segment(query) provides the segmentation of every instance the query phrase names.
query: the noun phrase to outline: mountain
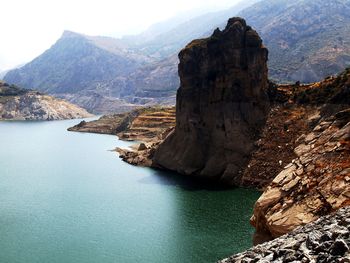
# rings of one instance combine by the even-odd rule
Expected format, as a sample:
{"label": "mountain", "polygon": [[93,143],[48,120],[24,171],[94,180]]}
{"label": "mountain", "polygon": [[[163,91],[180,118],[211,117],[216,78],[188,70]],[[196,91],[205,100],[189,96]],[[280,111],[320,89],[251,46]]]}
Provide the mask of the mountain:
{"label": "mountain", "polygon": [[269,57],[269,67],[270,77],[279,81],[292,81],[311,82],[318,81],[329,75],[333,75],[340,72],[350,65],[350,0],[334,0],[330,1],[318,0],[298,0],[294,1],[278,0],[264,0],[242,11],[238,15],[245,18],[261,35],[270,52]]}
{"label": "mountain", "polygon": [[159,23],[152,27],[147,31],[139,35],[122,38],[131,46],[129,47],[158,60],[154,62],[139,68],[126,76],[118,77],[105,86],[110,89],[114,96],[119,96],[131,103],[149,103],[174,104],[176,91],[180,84],[177,69],[179,61],[178,54],[184,45],[193,39],[208,36],[212,33],[207,30],[213,31],[217,25],[238,13],[245,8],[259,1],[260,0],[251,0],[249,1],[242,1],[227,10],[205,13],[190,19],[187,16]]}
{"label": "mountain", "polygon": [[135,46],[140,45],[143,43],[149,42],[153,40],[158,36],[162,34],[166,33],[170,30],[196,17],[212,12],[221,10],[220,9],[216,10],[212,10],[211,8],[206,7],[182,12],[170,18],[152,25],[147,29],[139,34],[135,35],[127,35],[121,38],[123,41],[131,45]]}
{"label": "mountain", "polygon": [[77,106],[60,99],[55,98],[32,90],[23,89],[13,85],[10,85],[4,82],[0,82],[0,120],[55,120],[79,118],[91,117],[92,115],[85,110]]}
{"label": "mountain", "polygon": [[113,82],[112,89],[117,90],[131,90],[132,87],[136,88],[146,96],[157,96],[153,93],[147,92],[152,87],[157,87],[166,94],[174,94],[180,83],[177,74],[177,54],[182,47],[194,38],[209,36],[213,29],[217,27],[224,28],[224,21],[233,16],[238,16],[246,18],[247,22],[257,29],[269,51],[269,78],[279,82],[312,82],[319,81],[327,76],[336,74],[344,70],[350,63],[350,19],[348,15],[350,0],[329,1],[313,0],[288,1],[284,0],[264,0],[258,1],[242,2],[227,10],[205,14],[189,20],[176,26],[168,31],[156,36],[152,39],[137,44],[139,49],[151,56],[158,57],[169,56],[154,63],[138,69],[122,81],[118,79]]}
{"label": "mountain", "polygon": [[175,101],[176,88],[179,84],[179,80],[177,72],[178,58],[176,54],[175,54],[167,58],[144,66],[137,69],[126,76],[119,77],[106,84],[106,88],[109,87],[113,95],[124,99],[132,103],[138,103],[145,104],[155,102],[153,103],[170,104],[166,102],[168,101],[173,105]]}
{"label": "mountain", "polygon": [[[165,58],[177,53],[189,42],[194,39],[209,36],[216,26],[228,20],[229,18],[234,16],[244,9],[261,0],[248,0],[242,1],[228,9],[220,11],[206,13],[183,22],[173,27],[168,27],[168,30],[162,33],[157,35],[151,39],[145,39],[145,41],[135,41],[133,47],[152,57]],[[135,39],[144,39],[143,34],[136,36]]]}
{"label": "mountain", "polygon": [[[4,78],[7,82],[30,88],[34,88],[69,100],[76,103],[92,112],[101,113],[130,109],[130,105],[173,104],[175,100],[175,93],[180,84],[177,72],[178,60],[177,55],[183,46],[195,38],[207,37],[216,27],[224,28],[224,21],[233,16],[241,16],[258,31],[269,51],[269,78],[281,82],[309,82],[318,81],[329,75],[339,73],[350,64],[350,18],[348,14],[350,10],[350,0],[323,1],[319,0],[299,0],[295,1],[279,0],[253,0],[242,2],[226,10],[208,13],[191,18],[192,13],[156,24],[141,34],[117,39],[105,37],[91,37],[67,31],[49,50],[22,68],[8,72]],[[110,108],[103,106],[107,100]]]}
{"label": "mountain", "polygon": [[7,74],[8,70],[4,70],[6,71],[1,71],[0,74],[0,79],[1,79]]}
{"label": "mountain", "polygon": [[204,35],[208,27],[210,28],[236,14],[249,4],[256,2],[258,0],[251,0],[246,3],[237,5],[227,10],[203,14],[203,10],[190,12],[164,22],[156,24],[138,36],[130,36],[119,39],[104,37],[93,37],[66,31],[54,45],[40,56],[20,69],[10,71],[4,78],[7,82],[12,83],[28,88],[34,88],[69,100],[95,113],[107,113],[108,109],[102,106],[107,100],[110,107],[109,111],[124,111],[120,109],[130,109],[130,104],[173,104],[175,100],[175,94],[179,84],[177,69],[178,60],[177,55],[183,45],[194,38]]}
{"label": "mountain", "polygon": [[6,74],[5,79],[7,82],[12,83],[28,88],[34,88],[38,90],[50,93],[75,93],[85,90],[94,89],[104,82],[112,79],[120,75],[128,73],[145,62],[147,58],[141,55],[140,56],[126,49],[122,42],[115,39],[104,37],[92,37],[79,34],[73,32],[65,31],[62,36],[51,48],[29,63],[19,69],[13,70]]}

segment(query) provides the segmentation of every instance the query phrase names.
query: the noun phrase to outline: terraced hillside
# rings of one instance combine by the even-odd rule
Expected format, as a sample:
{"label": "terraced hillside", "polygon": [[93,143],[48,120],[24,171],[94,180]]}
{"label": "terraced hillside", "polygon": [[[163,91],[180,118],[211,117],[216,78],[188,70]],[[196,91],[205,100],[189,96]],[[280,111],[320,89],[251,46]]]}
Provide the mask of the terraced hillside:
{"label": "terraced hillside", "polygon": [[104,116],[97,120],[89,122],[83,121],[77,125],[68,129],[69,131],[86,132],[118,135],[120,139],[125,140],[151,141],[153,140],[162,139],[165,133],[170,130],[175,126],[175,107],[148,107],[144,108],[136,109],[128,113],[109,115]]}
{"label": "terraced hillside", "polygon": [[156,138],[162,139],[162,138],[167,130],[172,129],[175,125],[175,110],[174,106],[169,108],[148,108],[145,110],[132,121],[130,126],[125,131],[118,134],[119,138],[125,140],[133,140],[148,141],[152,140]]}

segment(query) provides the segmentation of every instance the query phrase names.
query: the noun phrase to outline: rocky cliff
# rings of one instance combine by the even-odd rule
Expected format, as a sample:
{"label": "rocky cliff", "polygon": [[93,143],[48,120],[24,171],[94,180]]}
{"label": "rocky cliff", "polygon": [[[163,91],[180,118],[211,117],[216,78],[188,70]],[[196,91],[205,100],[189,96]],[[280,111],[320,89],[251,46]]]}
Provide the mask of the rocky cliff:
{"label": "rocky cliff", "polygon": [[268,52],[257,33],[240,18],[231,18],[223,31],[216,29],[211,38],[195,40],[185,47],[180,53],[179,73],[181,84],[177,94],[176,129],[159,147],[154,156],[153,165],[185,174],[217,179],[228,184],[233,184],[238,181],[240,169],[245,166],[254,147],[254,142],[265,122],[269,107],[268,99],[265,92],[268,86],[267,77],[267,60]]}
{"label": "rocky cliff", "polygon": [[11,86],[6,83],[0,82],[0,120],[55,120],[79,118],[91,117],[92,115],[85,110],[77,106],[60,99],[55,98],[38,92],[22,89],[15,86]]}
{"label": "rocky cliff", "polygon": [[322,218],[315,222],[299,228],[287,235],[281,237],[270,242],[259,245],[250,249],[245,252],[229,257],[219,262],[221,263],[235,263],[256,262],[260,263],[267,262],[341,262],[349,262],[350,256],[350,252],[349,248],[350,244],[350,206],[338,211],[338,212]]}
{"label": "rocky cliff", "polygon": [[[328,78],[323,81],[308,85],[279,86],[277,91],[280,102],[272,108],[261,138],[258,142],[258,149],[254,152],[242,178],[242,185],[254,185],[267,188],[256,204],[251,222],[257,230],[257,242],[261,238],[274,238],[289,232],[299,226],[313,221],[321,216],[337,210],[342,207],[350,205],[350,84],[350,70],[348,69],[335,78]],[[279,128],[281,120],[285,125]]]}
{"label": "rocky cliff", "polygon": [[298,138],[299,146],[295,147],[296,158],[279,173],[256,203],[251,221],[256,228],[258,233],[265,233],[269,234],[274,238],[289,232],[298,226],[311,222],[323,215],[337,210],[342,207],[350,205],[350,109],[338,112],[335,116],[322,119],[316,126],[311,133],[302,136]]}

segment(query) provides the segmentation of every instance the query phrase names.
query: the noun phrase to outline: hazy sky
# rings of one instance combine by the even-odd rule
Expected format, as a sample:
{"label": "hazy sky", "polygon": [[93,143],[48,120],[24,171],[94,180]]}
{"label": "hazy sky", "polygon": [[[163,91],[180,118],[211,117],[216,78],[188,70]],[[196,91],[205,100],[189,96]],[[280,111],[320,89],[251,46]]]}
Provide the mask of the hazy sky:
{"label": "hazy sky", "polygon": [[123,0],[3,0],[0,4],[1,15],[0,16],[0,71],[11,68],[18,65],[31,60],[50,47],[60,36],[65,29],[90,35],[106,35],[115,36],[141,32],[153,23],[172,17],[178,13],[193,9],[210,7],[216,9],[232,6],[239,0]]}

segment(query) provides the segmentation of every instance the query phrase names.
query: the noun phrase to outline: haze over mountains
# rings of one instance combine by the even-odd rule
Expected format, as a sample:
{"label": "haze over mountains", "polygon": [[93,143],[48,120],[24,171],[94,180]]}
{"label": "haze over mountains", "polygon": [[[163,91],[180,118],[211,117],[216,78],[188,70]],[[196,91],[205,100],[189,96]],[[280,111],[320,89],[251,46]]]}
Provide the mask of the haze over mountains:
{"label": "haze over mountains", "polygon": [[[10,71],[5,77],[5,81],[29,88],[33,88],[68,99],[93,112],[113,111],[134,105],[161,104],[172,104],[175,100],[175,94],[179,84],[177,69],[178,60],[177,54],[191,39],[206,37],[217,27],[223,25],[228,18],[234,16],[242,16],[258,31],[269,50],[269,68],[270,78],[285,82],[310,82],[320,80],[326,76],[340,72],[350,63],[350,0],[337,0],[333,1],[309,0],[288,1],[284,0],[252,0],[243,2],[227,10],[203,14],[191,19],[185,16],[157,24],[142,34],[118,39],[103,37],[91,37],[67,31],[52,47],[37,58],[20,69]],[[107,100],[110,108],[102,107]]]}
{"label": "haze over mountains", "polygon": [[334,0],[330,1],[318,0],[298,0],[294,1],[276,0],[266,0],[258,3],[250,8],[243,10],[239,15],[245,18],[252,26],[257,28],[270,52],[269,61],[270,78],[271,77],[279,81],[292,81],[311,82],[318,81],[325,77],[342,71],[345,67],[350,65],[350,0]]}

